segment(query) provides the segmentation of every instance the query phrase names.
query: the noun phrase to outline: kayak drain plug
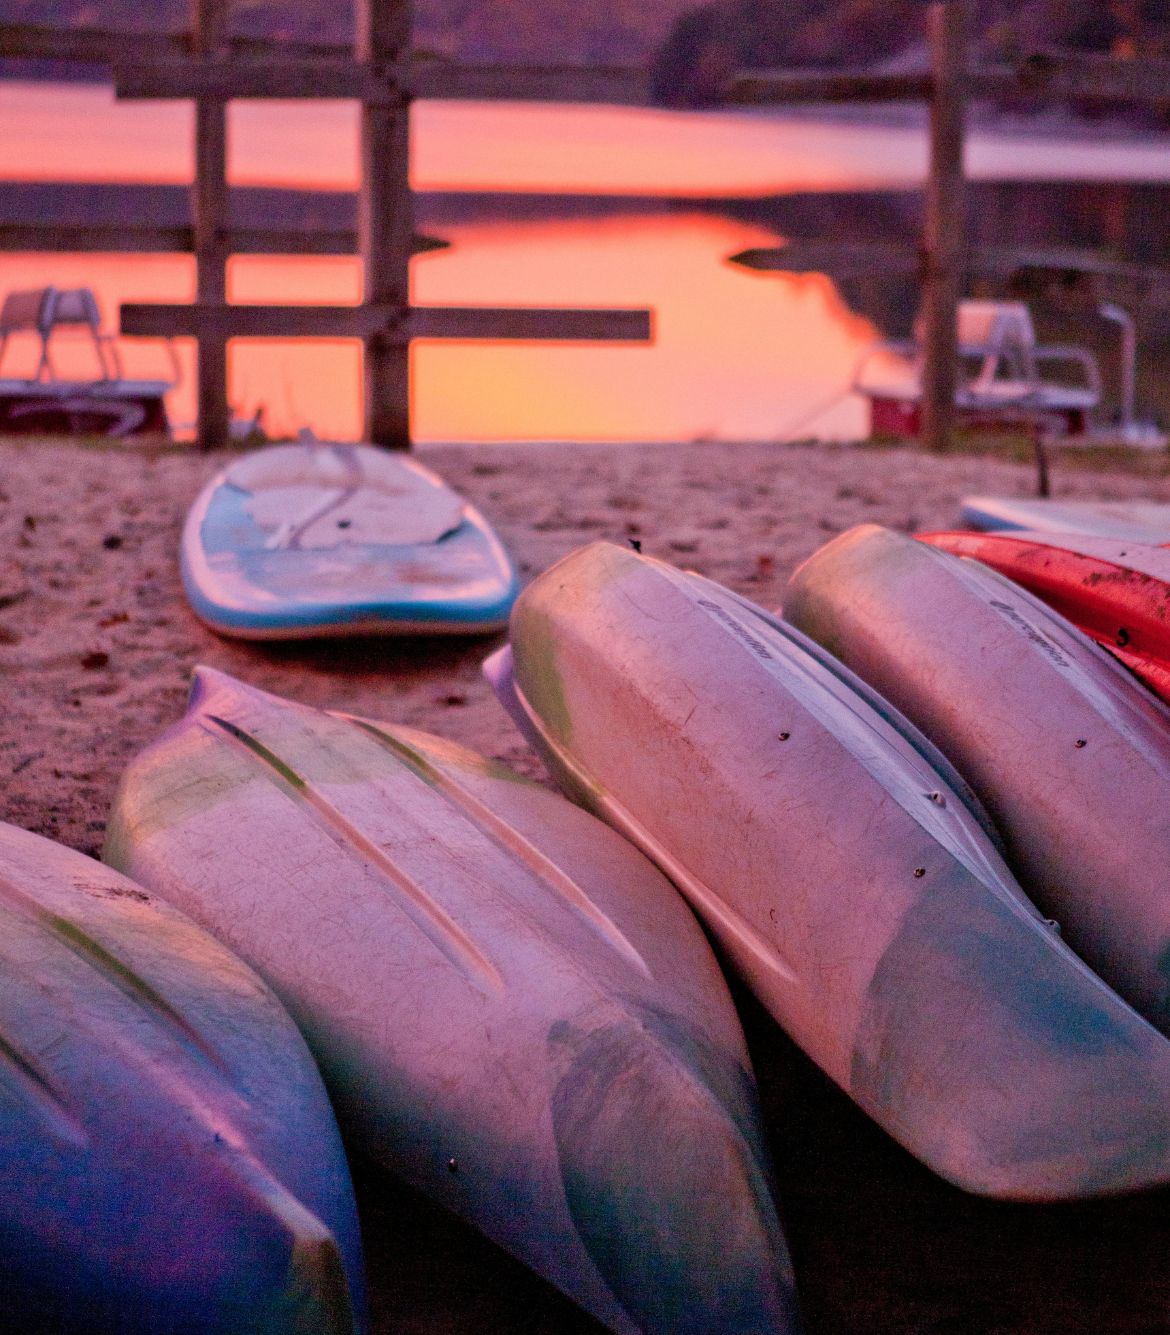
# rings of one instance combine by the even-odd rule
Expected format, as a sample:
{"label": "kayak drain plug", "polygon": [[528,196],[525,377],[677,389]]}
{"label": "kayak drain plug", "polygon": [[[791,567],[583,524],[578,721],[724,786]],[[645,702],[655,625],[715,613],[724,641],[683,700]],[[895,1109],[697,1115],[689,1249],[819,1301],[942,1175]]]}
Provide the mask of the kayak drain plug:
{"label": "kayak drain plug", "polygon": [[926,868],[919,867],[914,870],[914,874],[915,878],[921,878],[925,876],[926,872]]}
{"label": "kayak drain plug", "polygon": [[789,739],[791,734],[787,731],[783,731],[778,734],[778,739],[781,741],[785,741]]}
{"label": "kayak drain plug", "polygon": [[1077,739],[1075,743],[1076,748],[1082,749],[1087,746],[1087,739]]}

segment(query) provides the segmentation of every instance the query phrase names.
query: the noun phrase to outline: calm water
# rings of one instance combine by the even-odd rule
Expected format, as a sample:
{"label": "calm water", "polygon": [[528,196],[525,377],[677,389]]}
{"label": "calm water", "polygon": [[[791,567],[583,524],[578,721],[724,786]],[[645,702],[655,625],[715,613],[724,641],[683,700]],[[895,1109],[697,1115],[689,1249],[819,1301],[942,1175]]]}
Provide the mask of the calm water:
{"label": "calm water", "polygon": [[[846,308],[831,283],[820,276],[758,277],[727,265],[726,254],[777,239],[766,230],[698,213],[645,214],[632,205],[627,217],[451,225],[438,229],[454,247],[413,261],[413,299],[436,304],[647,305],[656,311],[653,347],[419,343],[414,346],[414,431],[417,439],[613,439],[774,438],[797,432],[843,437],[862,431],[862,406],[840,393],[873,329]],[[896,188],[920,182],[927,162],[924,134],[914,126],[870,126],[753,114],[685,114],[599,107],[424,103],[414,109],[412,182],[420,190],[545,191],[695,197],[767,195],[789,191]],[[0,83],[0,179],[183,182],[190,177],[191,112],[184,104],[118,103],[100,86]],[[273,433],[308,425],[320,434],[351,437],[359,433],[357,344],[249,340],[232,345],[230,394],[238,412],[249,414],[263,404]],[[231,115],[231,175],[235,183],[353,189],[357,182],[356,113],[351,103],[237,103]],[[1170,140],[1142,144],[983,133],[970,138],[968,167],[975,179],[1170,181]],[[193,295],[193,261],[185,257],[0,255],[0,291],[51,282],[94,286],[110,319],[121,300],[187,300]],[[231,262],[230,296],[239,301],[343,302],[357,300],[361,270],[354,259],[241,257]],[[191,349],[180,345],[187,376],[170,403],[175,422],[192,419]],[[159,347],[135,340],[128,353],[132,373],[150,374],[165,364]]]}

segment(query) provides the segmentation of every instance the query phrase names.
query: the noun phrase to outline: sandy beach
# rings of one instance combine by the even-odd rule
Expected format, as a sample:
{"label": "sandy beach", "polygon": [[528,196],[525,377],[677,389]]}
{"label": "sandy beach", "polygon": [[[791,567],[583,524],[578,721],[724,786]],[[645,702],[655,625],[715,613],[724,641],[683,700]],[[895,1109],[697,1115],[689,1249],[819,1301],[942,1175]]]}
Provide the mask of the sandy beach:
{"label": "sandy beach", "polygon": [[[499,640],[370,640],[258,646],[221,640],[198,623],[183,599],[176,550],[185,510],[224,457],[32,442],[0,448],[0,817],[96,856],[114,789],[128,759],[181,716],[192,666],[204,662],[295,700],[431,730],[543,777],[479,675],[480,661]],[[767,1110],[780,1189],[810,1331],[1149,1332],[1170,1330],[1170,1191],[1112,1203],[1038,1209],[976,1202],[939,1182],[884,1137],[745,1000],[745,1017]],[[911,449],[694,443],[682,445],[429,445],[418,453],[490,517],[527,579],[586,541],[638,539],[644,551],[707,574],[768,607],[779,605],[788,572],[829,537],[859,522],[876,522],[905,530],[956,525],[960,496],[972,492],[1030,495],[1035,474],[1031,466],[971,455],[936,458]],[[374,1332],[588,1332],[601,1328],[460,1225],[375,1170],[356,1164],[372,1276]],[[1170,500],[1170,478],[1069,468],[1056,461],[1053,494]]]}

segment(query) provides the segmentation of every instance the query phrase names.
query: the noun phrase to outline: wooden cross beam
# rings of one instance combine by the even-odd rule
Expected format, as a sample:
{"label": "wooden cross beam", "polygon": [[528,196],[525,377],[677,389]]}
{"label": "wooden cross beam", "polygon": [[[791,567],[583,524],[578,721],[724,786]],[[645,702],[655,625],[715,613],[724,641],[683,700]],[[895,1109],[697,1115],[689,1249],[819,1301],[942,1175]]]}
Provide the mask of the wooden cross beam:
{"label": "wooden cross beam", "polygon": [[648,79],[643,71],[621,67],[597,68],[563,65],[517,67],[497,65],[467,67],[431,59],[379,63],[361,62],[350,58],[290,57],[277,54],[269,58],[241,57],[114,60],[112,68],[117,97],[125,99],[193,98],[258,99],[351,99],[374,105],[395,103],[404,96],[414,99],[473,100],[493,99],[551,101],[584,101],[643,106],[648,100]]}
{"label": "wooden cross beam", "polygon": [[[968,95],[976,99],[1020,95],[1073,98],[1085,101],[1163,102],[1170,100],[1170,61],[1144,58],[1122,59],[1110,56],[1055,50],[1035,50],[1012,63],[988,64],[971,67],[966,76]],[[805,104],[929,102],[936,84],[932,73],[887,74],[858,69],[834,71],[768,69],[740,71],[731,78],[721,100],[734,104]]]}
{"label": "wooden cross beam", "polygon": [[651,312],[636,309],[436,307],[412,306],[405,310],[397,302],[367,303],[352,306],[125,303],[120,307],[122,333],[138,337],[184,336],[218,339],[233,337],[270,338],[338,338],[377,339],[400,349],[416,338],[588,341],[646,341],[652,334]]}
{"label": "wooden cross beam", "polygon": [[[82,222],[72,219],[41,222],[0,222],[0,252],[111,253],[191,253],[195,250],[194,230],[192,226]],[[354,229],[317,227],[307,230],[287,228],[232,226],[224,234],[225,248],[232,254],[265,255],[353,255],[357,249],[357,233]],[[421,254],[449,248],[450,242],[418,233],[412,239],[412,254]]]}
{"label": "wooden cross beam", "polygon": [[[366,438],[394,448],[409,448],[409,341],[415,337],[646,341],[652,332],[649,311],[410,307],[408,262],[415,247],[408,170],[409,103],[414,96],[618,98],[644,101],[645,77],[600,70],[593,75],[567,67],[465,70],[445,62],[415,60],[410,53],[411,0],[356,0],[353,55],[304,54],[241,57],[232,53],[225,40],[224,0],[195,0],[197,21],[189,55],[172,49],[132,61],[113,60],[116,93],[121,98],[189,98],[196,103],[195,249],[198,275],[196,304],[189,306],[123,305],[121,332],[132,335],[193,335],[199,342],[199,434],[205,447],[227,439],[226,346],[230,337],[353,337],[362,339]],[[363,304],[355,307],[230,306],[226,303],[225,264],[232,233],[228,225],[224,127],[226,102],[238,98],[319,98],[323,96],[356,99],[361,103],[360,147],[363,180],[358,198],[358,245],[363,267]]]}

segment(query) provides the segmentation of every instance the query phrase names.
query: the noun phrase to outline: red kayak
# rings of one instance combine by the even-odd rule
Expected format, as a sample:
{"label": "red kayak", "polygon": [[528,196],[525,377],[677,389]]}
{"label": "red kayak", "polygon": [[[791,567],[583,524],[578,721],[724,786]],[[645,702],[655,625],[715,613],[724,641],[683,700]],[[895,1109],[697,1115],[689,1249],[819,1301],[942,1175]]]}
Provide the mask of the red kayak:
{"label": "red kayak", "polygon": [[971,557],[1000,572],[1038,596],[1113,653],[1162,698],[1170,701],[1170,548],[1104,537],[1032,532],[943,532],[917,534],[920,540],[960,556]]}

